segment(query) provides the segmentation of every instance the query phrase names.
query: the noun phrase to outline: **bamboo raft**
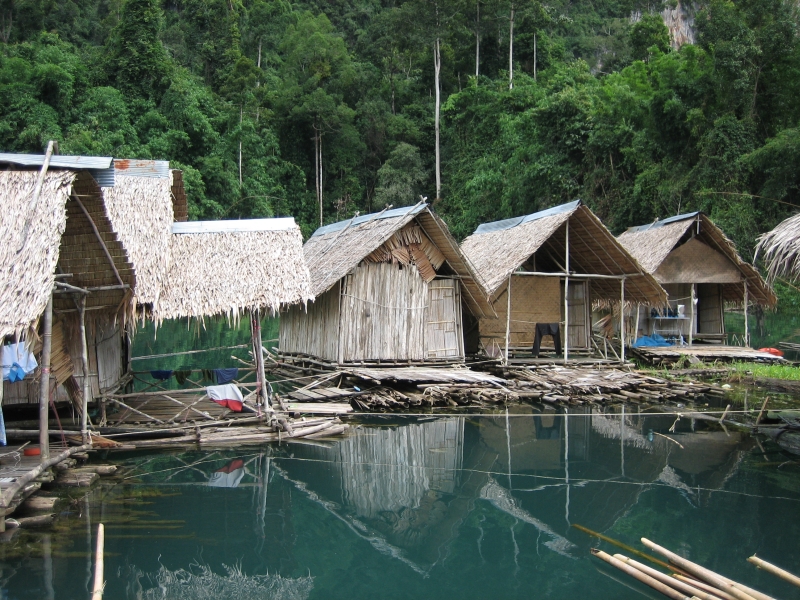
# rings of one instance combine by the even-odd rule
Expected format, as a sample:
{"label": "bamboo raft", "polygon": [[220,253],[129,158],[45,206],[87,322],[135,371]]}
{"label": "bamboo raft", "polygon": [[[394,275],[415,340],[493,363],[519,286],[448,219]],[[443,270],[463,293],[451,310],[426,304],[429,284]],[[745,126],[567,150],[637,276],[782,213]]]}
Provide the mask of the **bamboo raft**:
{"label": "bamboo raft", "polygon": [[770,353],[759,351],[751,348],[736,346],[707,344],[707,345],[651,347],[630,348],[631,353],[649,364],[662,366],[677,363],[685,357],[691,362],[725,362],[740,361],[770,363],[786,363],[785,359]]}

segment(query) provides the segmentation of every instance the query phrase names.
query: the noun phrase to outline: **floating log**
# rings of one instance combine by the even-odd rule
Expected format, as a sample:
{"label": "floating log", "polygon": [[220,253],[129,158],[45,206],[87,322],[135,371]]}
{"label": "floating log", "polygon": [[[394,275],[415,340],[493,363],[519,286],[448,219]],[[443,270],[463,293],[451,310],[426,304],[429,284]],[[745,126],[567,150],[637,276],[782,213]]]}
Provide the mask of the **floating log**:
{"label": "floating log", "polygon": [[52,513],[48,514],[26,517],[20,517],[15,519],[20,528],[31,528],[48,527],[52,525],[54,521],[55,515]]}
{"label": "floating log", "polygon": [[677,579],[707,592],[724,600],[737,600],[735,597],[695,578],[678,574],[674,574],[673,577]]}
{"label": "floating log", "polygon": [[103,592],[105,583],[104,580],[104,526],[101,522],[98,527],[96,550],[96,554],[95,569],[93,591],[91,600],[102,600]]}
{"label": "floating log", "polygon": [[776,600],[771,597],[730,579],[688,560],[645,538],[641,538],[642,543],[649,548],[668,558],[670,562],[680,567],[694,576],[726,592],[739,600]]}
{"label": "floating log", "polygon": [[793,574],[753,555],[747,559],[750,562],[760,568],[782,579],[791,583],[796,586],[800,587],[800,577]]}
{"label": "floating log", "polygon": [[701,600],[719,600],[719,596],[713,595],[690,584],[638,562],[621,554],[613,554],[614,557],[634,568],[637,569],[659,581],[684,593],[698,598]]}
{"label": "floating log", "polygon": [[48,512],[53,511],[55,506],[59,499],[55,497],[50,497],[34,496],[25,500],[20,506],[20,510],[25,513]]}
{"label": "floating log", "polygon": [[677,569],[668,563],[632,547],[615,539],[590,529],[578,524],[572,524],[573,527],[593,537],[600,539],[625,550],[630,553],[640,557],[652,563],[673,571],[677,571],[684,574],[689,574],[681,569]]}

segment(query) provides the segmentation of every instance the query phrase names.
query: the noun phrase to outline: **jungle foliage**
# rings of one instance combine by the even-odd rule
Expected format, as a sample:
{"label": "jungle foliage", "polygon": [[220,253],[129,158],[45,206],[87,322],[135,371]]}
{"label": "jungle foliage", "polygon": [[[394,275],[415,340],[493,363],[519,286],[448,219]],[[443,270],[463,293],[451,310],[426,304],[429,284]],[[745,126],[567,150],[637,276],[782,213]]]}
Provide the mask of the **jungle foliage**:
{"label": "jungle foliage", "polygon": [[[0,150],[15,152],[41,152],[48,139],[59,139],[61,153],[166,159],[184,170],[193,218],[212,219],[293,214],[308,235],[319,223],[319,196],[324,222],[428,197],[460,238],[479,223],[530,212],[580,197],[615,230],[692,210],[706,210],[749,255],[757,235],[788,215],[800,201],[800,175],[795,167],[800,150],[800,49],[795,5],[785,0],[710,0],[691,9],[697,42],[674,50],[659,12],[670,6],[633,0],[553,0],[327,0],[0,0]],[[435,199],[434,174],[435,44],[440,55],[442,193]],[[508,62],[513,21],[513,86]]]}

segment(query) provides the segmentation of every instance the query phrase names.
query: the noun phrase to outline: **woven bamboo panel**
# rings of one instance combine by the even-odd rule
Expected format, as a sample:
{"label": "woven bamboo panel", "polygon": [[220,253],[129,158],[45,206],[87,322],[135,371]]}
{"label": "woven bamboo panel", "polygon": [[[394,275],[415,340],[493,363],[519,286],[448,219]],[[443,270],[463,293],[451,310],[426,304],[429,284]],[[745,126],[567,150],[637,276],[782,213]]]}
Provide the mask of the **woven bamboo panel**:
{"label": "woven bamboo panel", "polygon": [[280,323],[279,346],[282,352],[306,354],[334,361],[338,360],[339,332],[339,284],[320,296],[313,302],[308,303],[307,308],[300,305],[293,306],[281,313]]}

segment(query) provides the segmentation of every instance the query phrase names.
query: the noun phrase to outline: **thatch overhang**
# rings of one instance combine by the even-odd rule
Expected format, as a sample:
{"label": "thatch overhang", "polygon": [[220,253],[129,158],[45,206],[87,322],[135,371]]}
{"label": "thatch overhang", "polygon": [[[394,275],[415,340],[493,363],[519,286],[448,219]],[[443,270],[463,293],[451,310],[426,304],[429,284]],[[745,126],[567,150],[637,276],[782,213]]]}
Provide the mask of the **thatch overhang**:
{"label": "thatch overhang", "polygon": [[[532,266],[525,266],[532,260],[549,263],[547,270],[563,271],[567,233],[569,227],[569,276],[579,278],[585,276],[625,277],[625,302],[659,305],[667,303],[666,293],[658,283],[614,237],[595,215],[579,200],[529,215],[481,225],[474,233],[463,241],[461,249],[477,273],[486,296],[494,300],[504,291],[509,277],[520,270],[531,272]],[[608,302],[617,302],[621,300],[620,279],[592,278],[593,299]],[[535,271],[546,268],[537,264]]]}
{"label": "thatch overhang", "polygon": [[313,299],[308,272],[303,256],[301,231],[292,218],[231,221],[173,223],[170,245],[170,262],[164,287],[153,307],[153,315],[157,322],[167,319],[187,317],[202,318],[220,315],[235,320],[246,310],[264,310],[276,315],[281,307],[293,304],[305,303]]}
{"label": "thatch overhang", "polygon": [[318,297],[323,294],[406,226],[415,222],[441,253],[451,270],[459,277],[464,289],[464,299],[471,312],[477,316],[493,316],[494,312],[482,293],[473,268],[465,258],[445,223],[422,202],[414,206],[404,207],[356,217],[319,228],[305,244],[303,250],[310,273],[312,293]]}
{"label": "thatch overhang", "polygon": [[[45,175],[42,191],[36,204],[31,204],[39,170],[9,170],[0,172],[0,196],[3,200],[4,211],[0,211],[0,231],[3,240],[0,246],[0,258],[4,267],[0,272],[0,336],[25,334],[36,325],[46,306],[58,273],[70,275],[58,280],[91,292],[85,296],[87,311],[106,310],[123,316],[130,314],[133,305],[130,290],[136,281],[125,251],[113,230],[105,209],[101,191],[91,172],[56,169],[52,167]],[[74,298],[69,295],[57,294],[54,299],[54,311],[73,312],[77,310]]]}
{"label": "thatch overhang", "polygon": [[[707,253],[696,252],[697,265],[695,269],[697,273],[695,281],[684,281],[680,283],[707,282],[716,279],[722,285],[724,302],[740,305],[744,300],[745,280],[750,301],[763,306],[774,306],[777,302],[777,297],[755,267],[743,260],[732,242],[708,216],[700,211],[676,216],[651,224],[631,228],[619,236],[618,240],[656,279],[665,283],[678,283],[674,281],[666,281],[670,267],[668,257],[681,246],[692,240],[703,244],[709,249]],[[728,260],[739,273],[738,281],[732,281],[729,272],[723,272],[718,260],[709,259],[717,255],[710,252],[718,253]],[[720,271],[718,276],[704,274],[716,266]]]}
{"label": "thatch overhang", "polygon": [[796,214],[782,222],[770,231],[760,236],[756,250],[756,256],[761,255],[766,264],[768,281],[772,282],[779,277],[795,281],[800,280],[800,214]]}

